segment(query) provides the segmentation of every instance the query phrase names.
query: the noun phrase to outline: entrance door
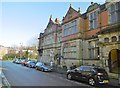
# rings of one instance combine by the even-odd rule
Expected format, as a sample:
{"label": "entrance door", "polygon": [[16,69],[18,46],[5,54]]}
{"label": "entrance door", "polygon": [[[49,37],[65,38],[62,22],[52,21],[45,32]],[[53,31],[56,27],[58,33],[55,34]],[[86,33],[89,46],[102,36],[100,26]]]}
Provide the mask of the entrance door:
{"label": "entrance door", "polygon": [[114,49],[110,51],[109,56],[108,63],[109,67],[109,71],[112,73],[118,73],[118,72],[120,69],[120,50],[116,49]]}

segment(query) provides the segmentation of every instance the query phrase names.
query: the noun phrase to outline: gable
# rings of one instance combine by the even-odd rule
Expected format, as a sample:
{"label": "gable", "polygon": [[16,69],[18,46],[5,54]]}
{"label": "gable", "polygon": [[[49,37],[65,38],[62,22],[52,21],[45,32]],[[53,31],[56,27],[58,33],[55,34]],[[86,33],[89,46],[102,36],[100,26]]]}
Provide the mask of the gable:
{"label": "gable", "polygon": [[52,30],[53,25],[55,25],[55,24],[52,20],[51,18],[50,18],[45,30],[44,31],[45,34],[50,33]]}
{"label": "gable", "polygon": [[55,23],[50,19],[46,28],[53,27],[51,26]]}
{"label": "gable", "polygon": [[94,10],[98,8],[99,8],[100,5],[96,3],[91,4],[88,8],[87,11],[88,12],[93,11]]}
{"label": "gable", "polygon": [[70,6],[70,7],[66,14],[64,20],[63,18],[63,23],[70,21],[70,20],[75,18],[79,16],[79,12],[74,9]]}

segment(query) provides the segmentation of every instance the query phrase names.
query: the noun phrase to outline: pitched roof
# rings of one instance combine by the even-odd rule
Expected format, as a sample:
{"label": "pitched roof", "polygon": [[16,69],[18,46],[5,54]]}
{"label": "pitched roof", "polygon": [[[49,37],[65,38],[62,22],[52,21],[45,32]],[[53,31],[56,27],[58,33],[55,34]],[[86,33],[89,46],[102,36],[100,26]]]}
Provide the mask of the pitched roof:
{"label": "pitched roof", "polygon": [[53,18],[49,18],[49,20],[48,24],[46,28],[50,27],[49,26],[54,24],[53,20],[51,19]]}
{"label": "pitched roof", "polygon": [[87,12],[90,12],[96,9],[100,6],[98,3],[93,3],[93,1],[89,7],[88,6]]}
{"label": "pitched roof", "polygon": [[[70,4],[70,6],[64,18],[63,19],[62,25],[63,24],[67,22],[72,19],[77,18],[75,17],[79,17],[80,13],[79,15],[79,11],[77,11],[74,9],[73,8]],[[72,15],[71,19],[70,17],[69,19],[69,15]]]}

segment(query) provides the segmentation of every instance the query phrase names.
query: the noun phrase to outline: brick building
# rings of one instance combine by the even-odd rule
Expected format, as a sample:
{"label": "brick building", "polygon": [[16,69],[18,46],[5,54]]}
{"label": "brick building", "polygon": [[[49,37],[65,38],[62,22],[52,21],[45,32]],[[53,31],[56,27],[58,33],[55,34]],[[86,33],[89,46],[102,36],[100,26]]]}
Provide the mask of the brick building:
{"label": "brick building", "polygon": [[[59,51],[61,56],[63,57],[60,63],[61,65],[63,64],[62,61],[65,62],[68,67],[71,66],[72,63],[75,63],[77,65],[83,65],[81,64],[87,65],[91,65],[93,64],[104,67],[106,70],[112,74],[113,73],[118,73],[119,70],[120,72],[120,0],[109,1],[107,0],[106,1],[104,4],[100,5],[101,4],[91,2],[91,5],[87,8],[86,12],[82,14],[81,15],[80,10],[79,8],[77,12],[70,4],[70,6],[64,18],[63,19],[61,24],[62,28],[60,26],[60,33],[62,33],[61,39],[59,43],[58,42],[59,46],[56,47],[55,47],[57,43],[54,41],[56,40],[58,36],[55,36],[57,27],[54,25],[56,25],[53,21],[49,21],[49,23],[47,24],[50,24],[51,22],[52,26],[51,28],[48,25],[45,31],[39,39],[40,41],[44,41],[39,44],[39,45],[42,44],[42,48],[39,48],[39,50],[43,50],[43,52],[42,57],[48,55],[50,58],[51,53],[52,54],[53,58],[58,52],[56,51]],[[51,34],[51,37],[45,37],[49,35],[50,34]],[[51,46],[50,44],[47,44],[47,42],[51,42]],[[49,58],[48,57],[44,57],[44,59],[47,58]],[[49,29],[49,34],[47,32]],[[50,29],[52,30],[50,32],[49,28]],[[47,39],[47,38],[51,38],[52,39]],[[53,54],[50,52],[53,51]],[[48,49],[46,48],[47,46],[48,48]]]}
{"label": "brick building", "polygon": [[81,16],[80,11],[80,7],[77,12],[70,4],[70,6],[65,16],[62,21],[62,30],[63,28],[62,35],[63,33],[62,40],[62,55],[64,58],[64,62],[65,62],[67,66],[69,66],[73,63],[79,64],[80,62],[80,58],[81,56],[80,51],[81,53],[81,48],[80,44],[81,46],[81,41],[80,37],[81,37],[80,20],[80,14]]}
{"label": "brick building", "polygon": [[39,60],[47,63],[51,63],[49,62],[52,61],[56,63],[57,63],[56,60],[58,55],[62,56],[61,55],[61,44],[62,34],[62,30],[60,22],[58,18],[56,18],[55,22],[53,22],[52,17],[52,15],[49,19],[48,25],[47,26],[45,30],[44,29],[44,33],[40,33],[40,35],[38,39],[39,39],[39,47],[38,49],[40,57]]}

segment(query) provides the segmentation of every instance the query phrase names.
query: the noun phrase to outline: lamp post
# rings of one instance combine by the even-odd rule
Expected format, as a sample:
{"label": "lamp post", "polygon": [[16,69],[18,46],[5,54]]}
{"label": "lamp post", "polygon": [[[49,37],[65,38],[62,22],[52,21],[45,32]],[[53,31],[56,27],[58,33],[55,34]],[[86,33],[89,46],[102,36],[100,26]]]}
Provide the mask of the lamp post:
{"label": "lamp post", "polygon": [[19,53],[20,55],[20,59],[22,55],[22,43],[20,43]]}

